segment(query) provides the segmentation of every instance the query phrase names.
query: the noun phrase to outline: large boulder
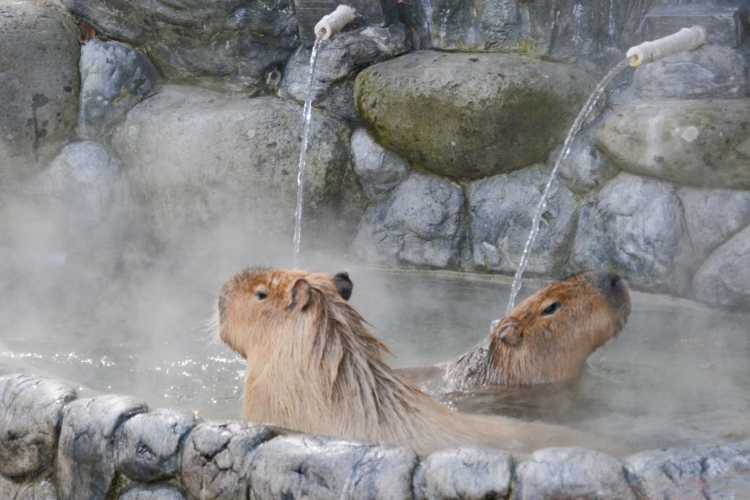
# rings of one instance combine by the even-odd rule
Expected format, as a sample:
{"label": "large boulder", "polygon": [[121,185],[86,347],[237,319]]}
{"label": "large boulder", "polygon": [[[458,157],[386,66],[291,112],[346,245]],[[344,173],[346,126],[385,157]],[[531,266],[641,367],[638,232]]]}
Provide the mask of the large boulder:
{"label": "large boulder", "polygon": [[750,138],[748,134],[750,107],[750,99],[737,99],[719,100],[708,99],[650,102],[632,102],[617,109],[609,116],[596,136],[596,144],[621,168],[629,172],[700,187],[713,187],[743,189],[750,189]]}
{"label": "large boulder", "polygon": [[40,170],[59,152],[65,141],[73,137],[78,110],[79,79],[78,68],[79,46],[76,38],[78,31],[72,21],[34,1],[21,2],[10,0],[0,0],[0,110],[0,183],[5,185],[9,179],[15,179]]}
{"label": "large boulder", "polygon": [[701,266],[696,273],[693,284],[695,296],[698,300],[717,306],[733,309],[746,309],[750,304],[750,227],[746,227],[717,249]]}
{"label": "large boulder", "polygon": [[519,56],[503,54],[451,54],[428,51],[420,51],[369,67],[357,76],[355,88],[355,102],[360,121],[380,144],[414,163],[438,174],[474,179],[488,175],[512,171],[546,159],[556,143],[562,141],[584,102],[596,84],[592,77],[578,68],[556,63],[535,61]]}
{"label": "large boulder", "polygon": [[158,0],[147,2],[133,2],[129,0],[63,0],[63,4],[72,12],[82,17],[105,35],[144,48],[148,56],[165,75],[174,82],[195,84],[219,90],[244,92],[252,95],[273,92],[274,73],[278,76],[281,66],[300,42],[292,1],[258,0],[214,0],[206,1],[184,0]]}
{"label": "large boulder", "polygon": [[[251,99],[227,96],[206,90],[171,86],[135,107],[113,135],[112,145],[125,163],[128,175],[144,198],[159,234],[165,237],[184,224],[208,226],[220,221],[232,221],[242,226],[243,230],[286,235],[291,239],[294,222],[302,128],[302,107],[271,97]],[[304,177],[304,238],[346,218],[344,185],[349,177],[354,178],[349,159],[349,129],[345,124],[322,113],[313,113]]]}

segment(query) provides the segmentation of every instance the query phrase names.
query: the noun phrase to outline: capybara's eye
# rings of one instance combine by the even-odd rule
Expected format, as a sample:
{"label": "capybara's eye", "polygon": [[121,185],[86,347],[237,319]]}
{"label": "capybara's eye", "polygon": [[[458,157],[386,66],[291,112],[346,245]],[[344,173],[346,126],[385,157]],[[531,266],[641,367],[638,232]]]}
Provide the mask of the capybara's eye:
{"label": "capybara's eye", "polygon": [[558,300],[552,304],[542,311],[541,315],[543,316],[550,315],[557,311],[560,308],[561,304]]}
{"label": "capybara's eye", "polygon": [[267,298],[267,294],[263,292],[259,291],[256,291],[254,294],[256,298],[260,299],[258,300],[263,300]]}

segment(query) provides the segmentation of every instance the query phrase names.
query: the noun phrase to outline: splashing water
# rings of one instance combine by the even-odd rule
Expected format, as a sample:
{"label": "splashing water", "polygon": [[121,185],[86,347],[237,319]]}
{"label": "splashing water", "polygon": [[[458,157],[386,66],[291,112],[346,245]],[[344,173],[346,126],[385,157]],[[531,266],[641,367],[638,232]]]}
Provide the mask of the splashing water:
{"label": "splashing water", "polygon": [[507,315],[513,310],[515,299],[521,287],[521,278],[528,264],[532,246],[539,231],[540,221],[546,207],[551,188],[562,162],[566,158],[570,151],[573,139],[582,127],[584,121],[604,91],[608,83],[630,63],[626,58],[617,65],[602,79],[581,110],[570,130],[564,142],[563,147],[551,173],[532,222],[532,227],[525,245],[519,266],[515,275],[507,308],[505,314]]}
{"label": "splashing water", "polygon": [[310,65],[307,88],[307,95],[303,111],[303,120],[304,126],[297,181],[297,202],[295,214],[294,247],[294,253],[293,266],[297,267],[300,248],[303,201],[303,175],[305,164],[312,109],[312,94],[313,80],[318,50],[322,39],[317,37],[311,52]]}

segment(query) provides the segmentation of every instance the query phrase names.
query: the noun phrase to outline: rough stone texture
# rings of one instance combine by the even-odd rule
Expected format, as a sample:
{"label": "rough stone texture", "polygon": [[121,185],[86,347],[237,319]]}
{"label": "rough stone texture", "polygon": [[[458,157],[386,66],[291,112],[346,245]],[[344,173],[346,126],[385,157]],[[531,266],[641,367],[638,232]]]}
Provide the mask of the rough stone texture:
{"label": "rough stone texture", "polygon": [[118,500],[187,500],[187,497],[182,490],[174,486],[157,484],[155,485],[135,483],[120,494]]}
{"label": "rough stone texture", "polygon": [[695,50],[678,54],[638,67],[633,78],[634,93],[638,98],[651,100],[668,99],[738,98],[746,98],[748,87],[747,74],[748,66],[746,60],[739,52],[727,47],[712,45],[706,45]]}
{"label": "rough stone texture", "polygon": [[686,2],[679,0],[663,1],[666,5],[658,6],[649,11],[644,23],[646,39],[652,40],[676,33],[682,28],[697,25],[705,29],[708,43],[733,47],[741,45],[747,37],[747,1],[726,0],[714,1],[709,3],[699,2]]}
{"label": "rough stone texture", "polygon": [[427,51],[420,51],[366,68],[357,76],[355,90],[355,102],[359,119],[379,144],[424,168],[439,174],[474,179],[488,175],[512,171],[546,159],[555,144],[562,140],[596,82],[580,69],[562,64],[534,61],[519,56],[503,54],[450,54]]}
{"label": "rough stone texture", "polygon": [[0,378],[0,472],[9,477],[19,477],[36,474],[49,468],[53,462],[57,448],[57,442],[62,408],[75,397],[75,392],[59,382],[26,375],[12,375]]}
{"label": "rough stone texture", "polygon": [[125,423],[118,433],[116,443],[117,469],[134,480],[146,482],[170,479],[176,475],[178,468],[178,451],[180,442],[185,435],[195,424],[195,417],[192,413],[176,410],[158,410],[153,412],[136,415]]}
{"label": "rough stone texture", "polygon": [[147,406],[134,398],[115,395],[106,395],[98,397],[77,400],[65,406],[57,458],[57,471],[58,493],[61,500],[77,500],[83,498],[94,500],[107,498],[113,485],[115,477],[115,453],[114,444],[116,431],[122,422],[133,415],[147,411]]}
{"label": "rough stone texture", "polygon": [[4,500],[58,500],[56,493],[54,483],[45,479],[40,481],[24,482],[16,482],[0,476],[0,497]]}
{"label": "rough stone texture", "polygon": [[353,167],[366,195],[372,200],[380,200],[409,175],[410,164],[396,154],[381,147],[372,139],[364,128],[358,128],[353,134],[351,140],[351,147],[354,163]]}
{"label": "rough stone texture", "polygon": [[627,482],[623,470],[623,463],[605,454],[581,448],[550,448],[537,451],[529,459],[518,466],[515,473],[514,500],[596,500],[600,499],[617,500],[632,500],[636,499]]}
{"label": "rough stone texture", "polygon": [[[296,202],[296,186],[302,131],[302,107],[274,98],[245,99],[192,88],[171,86],[132,109],[127,118],[115,131],[112,144],[125,163],[129,176],[146,201],[158,234],[166,238],[175,228],[190,224],[207,226],[221,220],[230,220],[261,233],[292,234]],[[304,213],[306,234],[326,234],[348,221],[345,200],[348,191],[342,188],[348,176],[355,177],[349,165],[349,128],[342,122],[322,113],[313,113],[305,171]]]}
{"label": "rough stone texture", "polygon": [[700,187],[712,187],[750,189],[750,170],[746,167],[750,159],[750,122],[747,118],[750,114],[750,99],[733,99],[729,100],[689,100],[654,102],[633,102],[617,109],[606,119],[605,124],[596,134],[596,143],[619,167],[632,173],[654,177]]}
{"label": "rough stone texture", "polygon": [[0,0],[0,70],[0,183],[39,171],[58,153],[64,142],[73,136],[78,110],[79,79],[78,70],[79,47],[76,38],[78,31],[71,21],[33,1]]}
{"label": "rough stone texture", "polygon": [[292,2],[284,0],[211,0],[197,2],[193,0],[156,0],[149,2],[133,2],[129,0],[62,0],[63,4],[72,12],[84,18],[105,35],[143,48],[155,65],[173,82],[195,84],[223,91],[241,91],[252,95],[273,91],[280,67],[300,42]]}
{"label": "rough stone texture", "polygon": [[479,447],[463,447],[443,450],[433,453],[419,465],[414,475],[414,485],[415,495],[418,500],[446,500],[450,499],[479,500],[505,498],[509,492],[513,466],[513,459],[510,453],[494,449]]}
{"label": "rough stone texture", "polygon": [[355,242],[356,251],[360,257],[373,262],[388,262],[403,261],[415,264],[442,267],[455,263],[459,256],[459,248],[464,232],[460,224],[460,212],[464,203],[464,196],[460,186],[433,175],[414,171],[387,197],[370,207],[361,224]]}
{"label": "rough stone texture", "polygon": [[695,296],[698,300],[720,307],[744,310],[750,305],[750,227],[746,227],[712,253],[696,272],[693,284]]}
{"label": "rough stone texture", "polygon": [[204,500],[231,498],[248,498],[249,472],[253,450],[260,444],[277,436],[279,431],[270,427],[238,422],[212,422],[198,425],[188,437],[184,445],[180,470],[182,483],[189,495]]}
{"label": "rough stone texture", "polygon": [[[387,27],[369,26],[365,28],[338,34],[320,45],[316,62],[313,86],[313,106],[335,113],[353,121],[357,120],[354,103],[353,89],[355,77],[360,70],[375,63],[387,60],[405,53],[410,49],[409,35],[402,24],[392,24]],[[304,103],[307,97],[311,48],[300,46],[285,67],[279,90],[281,97]]]}
{"label": "rough stone texture", "polygon": [[639,500],[673,499],[689,500],[746,498],[750,490],[750,442],[746,441],[738,444],[721,446],[701,446],[685,449],[654,450],[638,454],[627,459],[624,468],[629,481]]}
{"label": "rough stone texture", "polygon": [[317,436],[283,436],[261,445],[254,456],[250,473],[250,498],[254,500],[277,498],[300,498],[317,499],[340,498],[373,499],[408,499],[413,497],[411,479],[418,458],[411,450],[376,444],[361,444]]}
{"label": "rough stone texture", "polygon": [[159,77],[156,69],[142,53],[123,43],[111,41],[102,41],[94,39],[82,46],[79,64],[81,79],[80,111],[78,129],[79,136],[91,139],[101,138],[110,132],[112,127],[123,118],[129,109],[145,98],[155,94],[159,84]]}
{"label": "rough stone texture", "polygon": [[580,208],[577,229],[570,260],[572,271],[609,269],[620,273],[629,283],[646,290],[664,292],[684,291],[687,285],[689,265],[677,264],[677,258],[686,236],[686,226],[680,201],[672,184],[623,173],[611,181],[599,192],[591,195]]}
{"label": "rough stone texture", "polygon": [[[558,172],[558,177],[568,189],[577,194],[584,194],[600,188],[620,172],[620,171],[606,155],[595,146],[593,136],[596,130],[601,124],[600,120],[597,120],[577,135],[571,145],[570,151],[562,163]],[[562,150],[562,145],[550,155],[547,163],[551,171],[554,166]]]}
{"label": "rough stone texture", "polygon": [[[520,261],[538,204],[549,178],[549,171],[539,165],[521,171],[491,177],[472,183],[469,189],[469,204],[474,265],[478,268],[513,274]],[[576,202],[571,192],[556,180],[552,188],[546,209],[542,216],[539,233],[533,247],[527,270],[531,273],[555,275],[560,273],[568,257],[571,235],[576,222]]]}

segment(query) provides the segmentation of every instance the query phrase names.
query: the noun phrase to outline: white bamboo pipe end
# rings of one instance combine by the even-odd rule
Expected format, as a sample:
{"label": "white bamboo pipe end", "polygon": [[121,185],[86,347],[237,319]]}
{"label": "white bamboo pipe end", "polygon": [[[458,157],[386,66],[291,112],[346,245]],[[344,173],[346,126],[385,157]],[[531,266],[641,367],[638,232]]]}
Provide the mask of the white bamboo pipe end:
{"label": "white bamboo pipe end", "polygon": [[707,40],[705,29],[699,26],[695,26],[690,28],[684,28],[674,34],[652,41],[648,41],[629,49],[626,54],[630,66],[638,66],[645,63],[649,63],[677,53],[693,50],[706,42]]}
{"label": "white bamboo pipe end", "polygon": [[340,31],[340,30],[354,19],[354,10],[350,7],[346,5],[339,5],[334,12],[323,17],[315,26],[314,31],[316,38],[326,40]]}

